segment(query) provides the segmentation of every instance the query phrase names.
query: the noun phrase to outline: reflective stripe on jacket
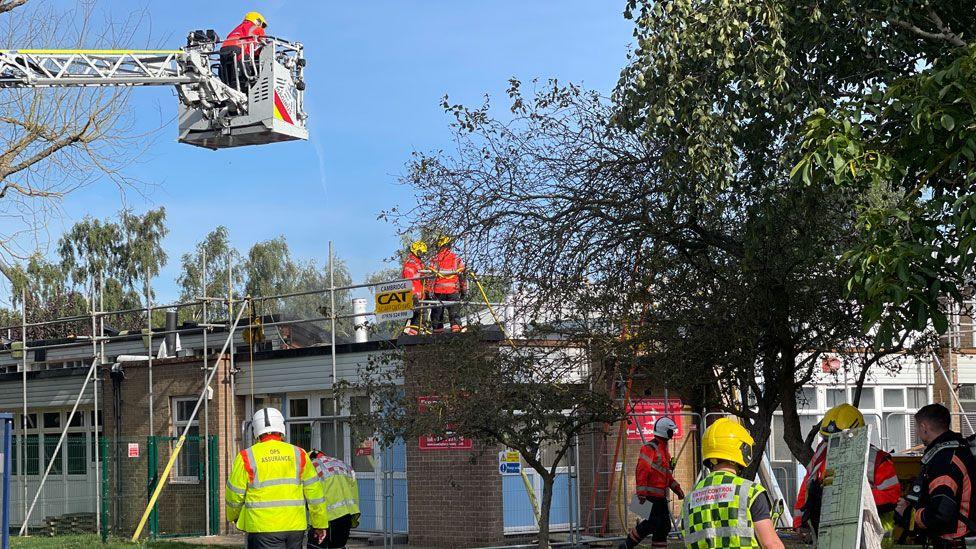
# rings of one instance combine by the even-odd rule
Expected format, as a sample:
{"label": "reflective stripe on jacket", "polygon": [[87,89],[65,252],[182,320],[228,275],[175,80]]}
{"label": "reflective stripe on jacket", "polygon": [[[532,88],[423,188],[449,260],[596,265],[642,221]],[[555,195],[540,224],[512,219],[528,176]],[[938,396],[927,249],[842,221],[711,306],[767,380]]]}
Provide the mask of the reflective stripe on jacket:
{"label": "reflective stripe on jacket", "polygon": [[674,478],[671,468],[671,459],[666,441],[656,437],[641,448],[636,470],[636,495],[651,498],[665,498],[668,489],[677,492],[681,490],[679,485]]}
{"label": "reflective stripe on jacket", "polygon": [[[869,483],[875,503],[881,513],[891,510],[901,496],[901,489],[891,456],[887,453],[871,445],[869,449],[868,464],[867,470]],[[818,446],[811,461],[806,468],[806,475],[800,487],[794,509],[794,528],[800,528],[803,512],[810,490],[809,486],[811,482],[822,482],[824,477],[827,448],[826,441],[822,441]]]}
{"label": "reflective stripe on jacket", "polygon": [[464,270],[464,265],[460,258],[449,249],[445,249],[438,250],[438,252],[431,261],[431,268],[437,275],[432,285],[433,293],[438,294],[452,294],[457,293],[463,288],[463,284],[458,273]]}
{"label": "reflective stripe on jacket", "polygon": [[324,489],[325,499],[328,514],[330,521],[349,515],[352,515],[352,528],[358,527],[361,514],[359,504],[359,491],[354,471],[343,461],[327,456],[321,456],[313,461],[314,467]]}
{"label": "reflective stripe on jacket", "polygon": [[729,472],[719,471],[711,473],[700,481],[692,492],[685,498],[682,511],[682,535],[686,547],[694,549],[730,548],[759,548],[750,509],[755,499],[766,492],[761,486]]}
{"label": "reflective stripe on jacket", "polygon": [[276,439],[271,439],[258,443],[239,453],[234,462],[231,473],[227,480],[225,500],[228,520],[235,521],[239,530],[252,533],[299,531],[307,529],[309,517],[313,528],[327,528],[329,520],[322,485],[319,481],[314,467],[309,466],[311,460],[303,449]]}
{"label": "reflective stripe on jacket", "polygon": [[416,255],[409,253],[404,263],[402,270],[402,278],[412,280],[412,292],[416,300],[422,299],[424,292],[424,282],[419,278],[420,274],[424,267],[423,263]]}

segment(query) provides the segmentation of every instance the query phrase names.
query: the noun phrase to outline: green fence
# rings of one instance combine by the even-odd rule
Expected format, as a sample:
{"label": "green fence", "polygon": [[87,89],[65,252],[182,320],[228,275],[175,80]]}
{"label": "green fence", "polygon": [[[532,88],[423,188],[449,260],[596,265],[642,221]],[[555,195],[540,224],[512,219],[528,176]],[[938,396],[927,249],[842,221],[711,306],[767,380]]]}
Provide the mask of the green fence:
{"label": "green fence", "polygon": [[150,496],[160,481],[166,483],[151,513],[144,532],[149,538],[161,538],[204,535],[218,531],[218,460],[217,437],[213,434],[206,442],[203,437],[188,436],[181,452],[168,477],[164,479],[159,478],[176,444],[176,437],[149,437],[116,439],[102,438],[100,442],[104,458],[102,472],[102,537],[115,536],[130,537],[138,524]]}

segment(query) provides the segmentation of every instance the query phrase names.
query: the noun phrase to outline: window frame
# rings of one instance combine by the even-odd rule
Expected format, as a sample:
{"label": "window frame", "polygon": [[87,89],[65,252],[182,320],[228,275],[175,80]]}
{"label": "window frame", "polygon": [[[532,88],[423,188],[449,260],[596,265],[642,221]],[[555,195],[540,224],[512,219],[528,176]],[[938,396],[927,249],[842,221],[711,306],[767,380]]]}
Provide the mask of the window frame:
{"label": "window frame", "polygon": [[[183,397],[171,397],[170,402],[171,412],[170,416],[173,436],[174,441],[180,436],[188,425],[197,428],[197,436],[200,437],[200,421],[198,416],[192,422],[179,419],[179,405],[183,402],[190,402],[195,405],[199,397],[189,396]],[[188,467],[187,462],[182,460],[188,460],[189,454],[181,452],[181,456],[176,460],[168,481],[172,484],[200,484],[201,482],[198,474],[190,476],[183,474],[187,471],[181,471],[181,466]],[[197,455],[197,470],[199,470],[202,456]],[[187,446],[184,443],[184,451]],[[175,443],[171,442],[171,446]]]}

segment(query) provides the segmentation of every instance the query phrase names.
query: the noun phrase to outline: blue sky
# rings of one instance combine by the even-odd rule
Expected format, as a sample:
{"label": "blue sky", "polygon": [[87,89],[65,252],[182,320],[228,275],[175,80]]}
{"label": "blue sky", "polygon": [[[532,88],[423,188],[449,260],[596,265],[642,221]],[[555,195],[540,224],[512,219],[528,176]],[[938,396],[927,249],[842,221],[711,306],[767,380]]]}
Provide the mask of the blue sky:
{"label": "blue sky", "polygon": [[[112,184],[93,185],[67,197],[63,217],[52,226],[53,235],[88,214],[98,217],[113,215],[124,202],[138,211],[165,205],[170,233],[165,242],[170,261],[154,284],[161,299],[175,299],[179,257],[217,225],[227,225],[235,245],[243,251],[255,242],[284,235],[296,257],[326,260],[328,240],[334,240],[337,255],[347,260],[355,280],[382,267],[399,243],[391,226],[375,218],[380,210],[413,202],[410,191],[396,182],[412,150],[450,149],[449,121],[437,104],[446,93],[453,101],[478,105],[487,92],[501,108],[508,78],[559,78],[609,93],[616,81],[632,38],[630,23],[622,17],[623,1],[566,0],[498,1],[313,1],[197,2],[102,0],[98,7],[122,14],[144,6],[151,18],[151,42],[177,48],[191,28],[214,28],[223,36],[252,8],[268,18],[270,33],[304,43],[308,60],[306,101],[311,141],[212,151],[175,143],[177,99],[169,88],[136,89],[132,103],[138,128],[149,129],[165,122],[152,148],[127,173],[152,186],[145,197],[129,191],[123,198]],[[74,5],[67,1],[54,1],[55,5]]]}

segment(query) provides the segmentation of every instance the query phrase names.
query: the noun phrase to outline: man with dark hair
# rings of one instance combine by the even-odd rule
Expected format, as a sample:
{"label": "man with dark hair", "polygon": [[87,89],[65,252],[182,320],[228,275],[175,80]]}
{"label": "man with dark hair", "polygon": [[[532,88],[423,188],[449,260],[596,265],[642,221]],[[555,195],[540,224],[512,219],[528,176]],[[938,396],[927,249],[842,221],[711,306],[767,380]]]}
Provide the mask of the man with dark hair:
{"label": "man with dark hair", "polygon": [[921,472],[908,498],[899,499],[896,509],[897,519],[901,524],[926,536],[934,549],[966,547],[965,537],[976,534],[973,518],[976,509],[976,492],[971,488],[976,475],[976,462],[968,443],[960,434],[950,430],[950,412],[941,404],[931,404],[923,407],[915,415],[917,436],[927,447],[921,461]]}

